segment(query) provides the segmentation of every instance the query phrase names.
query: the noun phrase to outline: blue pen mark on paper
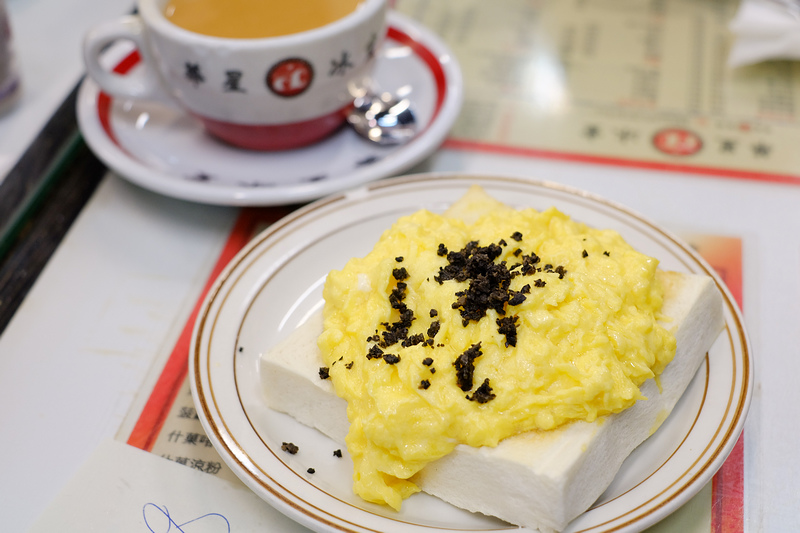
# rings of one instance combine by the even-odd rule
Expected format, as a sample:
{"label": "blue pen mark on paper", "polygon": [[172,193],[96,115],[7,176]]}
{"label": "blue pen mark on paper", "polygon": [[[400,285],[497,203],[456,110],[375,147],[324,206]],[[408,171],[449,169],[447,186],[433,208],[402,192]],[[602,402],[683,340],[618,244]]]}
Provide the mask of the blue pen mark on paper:
{"label": "blue pen mark on paper", "polygon": [[190,533],[197,529],[189,526],[195,525],[199,527],[202,523],[202,531],[206,532],[221,533],[230,533],[231,529],[230,524],[226,517],[218,513],[209,513],[182,523],[178,523],[170,514],[166,506],[161,507],[152,503],[148,503],[144,505],[142,512],[145,523],[150,533]]}

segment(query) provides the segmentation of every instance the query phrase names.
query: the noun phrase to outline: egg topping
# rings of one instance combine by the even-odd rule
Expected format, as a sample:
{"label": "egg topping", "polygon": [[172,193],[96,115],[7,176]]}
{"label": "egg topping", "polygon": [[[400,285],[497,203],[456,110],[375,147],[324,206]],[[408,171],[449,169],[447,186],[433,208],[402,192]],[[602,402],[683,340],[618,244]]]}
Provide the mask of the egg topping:
{"label": "egg topping", "polygon": [[410,478],[427,464],[449,453],[456,445],[495,446],[506,437],[533,430],[550,430],[576,420],[591,421],[623,410],[643,398],[638,387],[647,379],[657,377],[675,354],[675,338],[659,323],[663,292],[656,276],[657,260],[635,251],[615,231],[594,229],[574,221],[553,207],[546,211],[497,209],[471,224],[422,210],[396,222],[365,257],[351,259],[342,270],[329,273],[324,289],[324,331],[318,341],[326,366],[320,369],[320,379],[332,379],[337,395],[347,400],[350,425],[346,443],[354,463],[354,492],[366,500],[400,509],[402,500],[419,490]]}

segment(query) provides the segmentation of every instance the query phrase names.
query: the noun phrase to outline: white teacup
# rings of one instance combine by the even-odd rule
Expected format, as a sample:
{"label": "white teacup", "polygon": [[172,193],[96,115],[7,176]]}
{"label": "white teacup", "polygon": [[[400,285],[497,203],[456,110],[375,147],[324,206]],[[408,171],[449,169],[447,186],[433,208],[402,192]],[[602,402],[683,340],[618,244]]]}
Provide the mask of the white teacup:
{"label": "white teacup", "polygon": [[[201,120],[209,133],[235,146],[259,150],[282,150],[311,144],[329,135],[342,125],[355,95],[366,85],[376,52],[384,38],[386,0],[364,0],[353,12],[329,24],[306,31],[282,36],[253,39],[220,38],[191,32],[171,23],[163,13],[167,0],[138,0],[138,14],[103,23],[87,33],[84,43],[84,59],[89,76],[107,93],[114,96],[176,103],[185,111]],[[119,40],[133,41],[142,56],[143,66],[124,76],[108,71],[101,65],[100,55],[107,46]]]}

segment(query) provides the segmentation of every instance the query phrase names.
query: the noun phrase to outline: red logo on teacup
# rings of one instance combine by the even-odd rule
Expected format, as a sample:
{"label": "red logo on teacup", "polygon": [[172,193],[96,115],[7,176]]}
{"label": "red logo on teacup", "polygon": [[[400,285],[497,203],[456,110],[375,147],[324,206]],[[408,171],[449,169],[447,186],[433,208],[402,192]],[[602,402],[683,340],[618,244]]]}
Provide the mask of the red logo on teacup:
{"label": "red logo on teacup", "polygon": [[266,76],[266,85],[271,91],[279,96],[286,97],[292,97],[297,96],[304,92],[311,84],[314,74],[313,68],[309,62],[300,58],[289,58],[281,61],[272,66]]}
{"label": "red logo on teacup", "polygon": [[669,128],[658,131],[653,138],[653,144],[657,149],[666,154],[671,155],[685,156],[695,154],[701,149],[703,144],[701,139],[698,135],[691,131],[679,128]]}

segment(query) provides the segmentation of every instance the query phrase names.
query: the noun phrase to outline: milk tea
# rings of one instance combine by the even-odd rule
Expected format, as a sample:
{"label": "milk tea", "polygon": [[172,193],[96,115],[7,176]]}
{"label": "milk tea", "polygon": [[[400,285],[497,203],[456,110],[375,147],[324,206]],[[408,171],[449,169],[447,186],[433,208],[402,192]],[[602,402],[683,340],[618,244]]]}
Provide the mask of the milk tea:
{"label": "milk tea", "polygon": [[249,39],[282,36],[301,32],[320,27],[344,17],[355,10],[363,0],[169,0],[164,11],[165,17],[174,24],[192,32],[206,35],[226,38]]}

